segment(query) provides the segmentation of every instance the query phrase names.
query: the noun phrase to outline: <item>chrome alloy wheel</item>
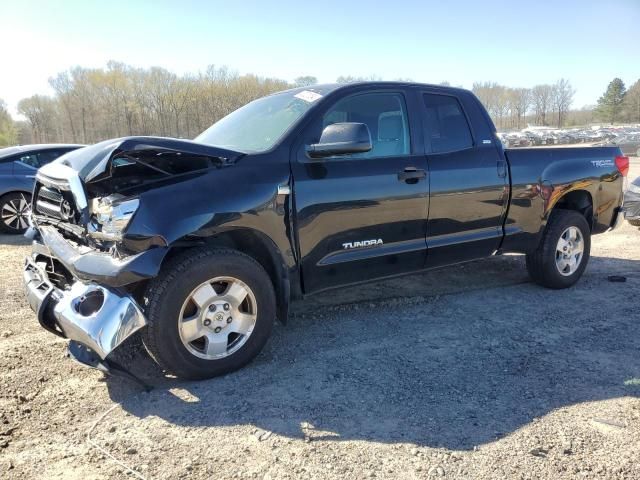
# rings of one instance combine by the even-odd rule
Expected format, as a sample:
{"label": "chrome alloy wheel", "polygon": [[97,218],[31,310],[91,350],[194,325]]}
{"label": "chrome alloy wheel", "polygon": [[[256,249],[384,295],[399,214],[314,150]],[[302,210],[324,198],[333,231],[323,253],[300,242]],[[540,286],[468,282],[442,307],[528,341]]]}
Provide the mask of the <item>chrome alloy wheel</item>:
{"label": "chrome alloy wheel", "polygon": [[13,198],[3,205],[0,213],[0,217],[3,223],[8,227],[14,230],[25,230],[28,226],[28,217],[30,208],[29,203],[22,194],[19,198]]}
{"label": "chrome alloy wheel", "polygon": [[189,295],[181,308],[179,320],[179,332],[182,343],[190,353],[202,359],[213,360],[224,358],[234,353],[246,343],[254,329],[257,317],[257,304],[255,296],[251,290],[244,282],[232,277],[216,277],[196,287]]}
{"label": "chrome alloy wheel", "polygon": [[572,275],[579,267],[583,259],[584,241],[581,231],[577,227],[571,226],[562,233],[558,242],[556,250],[556,266],[561,275],[566,276]]}

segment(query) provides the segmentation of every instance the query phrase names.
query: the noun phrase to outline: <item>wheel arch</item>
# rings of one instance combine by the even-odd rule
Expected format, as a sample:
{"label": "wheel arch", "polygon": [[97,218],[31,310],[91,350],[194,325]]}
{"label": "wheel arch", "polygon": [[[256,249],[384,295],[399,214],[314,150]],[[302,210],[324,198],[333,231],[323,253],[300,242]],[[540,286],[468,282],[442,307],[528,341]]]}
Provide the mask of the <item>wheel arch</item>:
{"label": "wheel arch", "polygon": [[588,190],[582,189],[575,189],[564,193],[560,196],[552,203],[551,202],[546,212],[545,219],[547,221],[554,210],[560,209],[576,211],[584,216],[591,231],[594,227],[594,209],[593,196]]}
{"label": "wheel arch", "polygon": [[30,198],[32,195],[32,191],[19,189],[13,189],[9,190],[0,192],[0,200],[2,200],[5,196],[13,194],[24,194],[29,196]]}
{"label": "wheel arch", "polygon": [[237,228],[222,231],[203,237],[190,235],[173,243],[170,250],[164,259],[163,263],[180,253],[191,248],[202,247],[223,247],[233,249],[250,256],[262,266],[270,277],[276,293],[277,307],[277,317],[285,325],[287,321],[291,293],[291,278],[289,270],[286,266],[283,256],[272,239],[262,232],[249,228]]}

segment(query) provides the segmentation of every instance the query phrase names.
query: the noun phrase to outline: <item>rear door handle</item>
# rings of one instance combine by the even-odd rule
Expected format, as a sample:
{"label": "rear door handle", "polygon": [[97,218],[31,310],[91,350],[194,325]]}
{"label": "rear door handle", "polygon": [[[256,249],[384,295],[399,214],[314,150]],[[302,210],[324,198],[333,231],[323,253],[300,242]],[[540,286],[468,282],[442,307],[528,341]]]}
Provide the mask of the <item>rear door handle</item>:
{"label": "rear door handle", "polygon": [[398,180],[410,184],[414,184],[418,182],[421,178],[426,178],[427,174],[426,170],[420,169],[415,168],[417,167],[407,167],[402,171],[398,172]]}

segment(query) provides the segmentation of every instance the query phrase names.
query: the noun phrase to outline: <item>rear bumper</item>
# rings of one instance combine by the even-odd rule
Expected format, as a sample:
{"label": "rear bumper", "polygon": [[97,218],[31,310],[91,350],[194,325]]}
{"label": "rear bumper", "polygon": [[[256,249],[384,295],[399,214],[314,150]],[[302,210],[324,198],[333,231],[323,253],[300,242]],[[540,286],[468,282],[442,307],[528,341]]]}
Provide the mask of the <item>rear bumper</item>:
{"label": "rear bumper", "polygon": [[63,291],[53,285],[44,269],[31,257],[27,257],[23,273],[23,279],[27,300],[36,314],[41,325],[49,331],[57,335],[77,342],[94,352],[103,360],[116,348],[135,332],[146,325],[147,321],[141,309],[129,295],[119,290],[77,280],[69,289]]}

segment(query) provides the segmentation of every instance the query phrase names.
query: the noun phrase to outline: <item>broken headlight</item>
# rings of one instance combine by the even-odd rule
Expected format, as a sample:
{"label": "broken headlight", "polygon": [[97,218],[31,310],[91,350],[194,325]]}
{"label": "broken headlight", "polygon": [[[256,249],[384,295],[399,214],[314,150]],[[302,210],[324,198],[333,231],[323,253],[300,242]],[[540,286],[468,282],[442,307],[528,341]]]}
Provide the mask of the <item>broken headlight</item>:
{"label": "broken headlight", "polygon": [[122,240],[122,235],[139,206],[139,199],[126,199],[118,194],[106,197],[93,199],[91,206],[92,220],[91,224],[90,235],[96,238],[104,240],[117,241]]}

